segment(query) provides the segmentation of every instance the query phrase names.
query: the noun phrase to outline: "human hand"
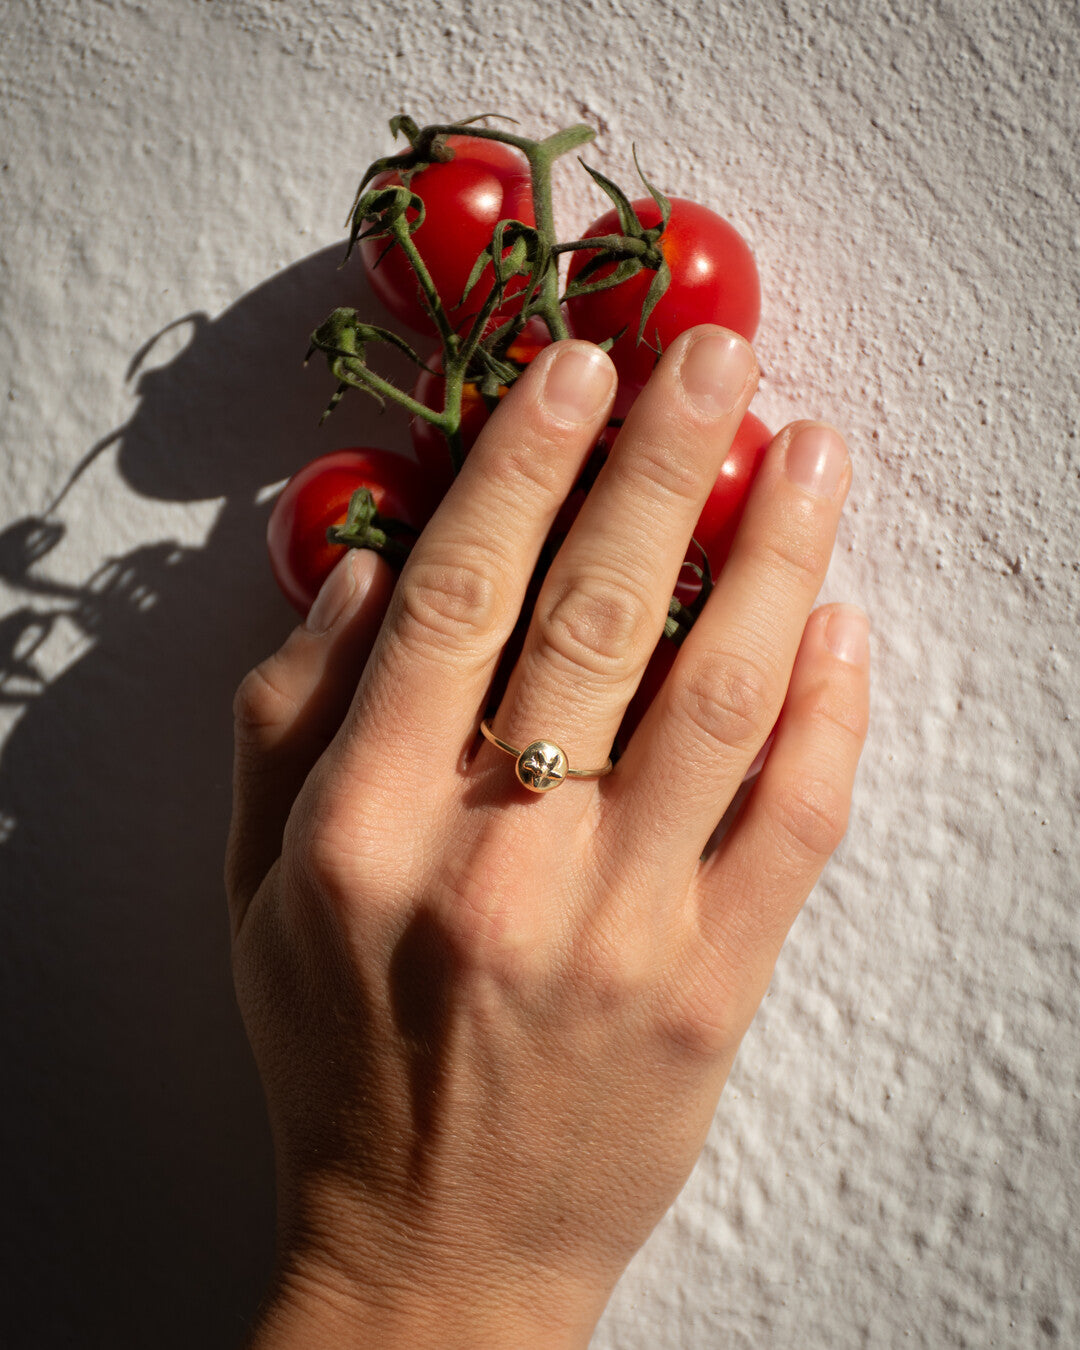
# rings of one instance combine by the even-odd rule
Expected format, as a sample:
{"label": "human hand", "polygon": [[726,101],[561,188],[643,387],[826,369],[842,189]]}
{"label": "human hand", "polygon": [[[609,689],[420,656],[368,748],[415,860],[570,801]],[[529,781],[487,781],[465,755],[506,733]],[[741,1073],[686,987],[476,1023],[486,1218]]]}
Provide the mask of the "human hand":
{"label": "human hand", "polygon": [[[607,418],[614,390],[611,362],[598,348],[571,339],[541,352],[494,414],[397,581],[375,556],[350,554],[328,581],[308,623],[242,682],[236,702],[236,802],[227,863],[237,994],[266,1091],[278,1165],[280,1257],[252,1346],[584,1346],[621,1272],[683,1185],[703,1145],[723,1084],[791,923],[842,835],[868,717],[866,619],[845,605],[810,612],[825,573],[851,472],[840,436],[812,422],[786,427],[767,452],[730,558],[659,695],[610,776],[565,782],[543,797],[525,791],[506,755],[477,735],[490,684],[547,531]],[[706,326],[686,332],[665,352],[543,583],[523,650],[492,725],[514,747],[543,736],[567,749],[572,767],[600,766],[658,636],[696,517],[757,384],[756,362],[743,340]],[[721,841],[707,853],[710,837],[778,716],[776,737],[763,770]]]}

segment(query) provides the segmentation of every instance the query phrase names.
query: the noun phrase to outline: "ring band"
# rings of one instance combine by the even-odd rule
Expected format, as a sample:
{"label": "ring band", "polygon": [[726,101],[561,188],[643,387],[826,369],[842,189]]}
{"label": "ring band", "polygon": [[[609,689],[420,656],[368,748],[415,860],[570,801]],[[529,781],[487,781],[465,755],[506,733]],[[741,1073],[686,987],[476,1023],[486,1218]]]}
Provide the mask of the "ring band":
{"label": "ring band", "polygon": [[565,752],[555,743],[544,739],[536,740],[520,750],[496,736],[489,726],[488,719],[483,719],[479,730],[490,743],[515,759],[515,772],[520,783],[531,792],[544,793],[556,788],[567,778],[593,778],[605,776],[612,771],[613,763],[610,756],[602,767],[588,770],[570,768]]}

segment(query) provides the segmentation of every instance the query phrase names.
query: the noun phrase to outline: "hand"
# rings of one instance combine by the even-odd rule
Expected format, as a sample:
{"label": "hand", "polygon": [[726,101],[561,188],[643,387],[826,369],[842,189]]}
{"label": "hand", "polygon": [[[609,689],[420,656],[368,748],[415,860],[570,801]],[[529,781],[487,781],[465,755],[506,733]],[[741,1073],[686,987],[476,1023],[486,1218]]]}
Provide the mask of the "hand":
{"label": "hand", "polygon": [[[609,413],[615,372],[600,349],[573,340],[554,344],[535,359],[493,416],[396,583],[381,559],[352,553],[329,579],[306,626],[244,680],[237,698],[236,804],[227,864],[238,997],[265,1087],[278,1161],[280,1231],[277,1273],[252,1346],[584,1346],[620,1273],[684,1184],[705,1140],[721,1089],[790,925],[843,832],[869,703],[866,619],[845,605],[813,610],[851,473],[842,438],[817,423],[791,425],[768,451],[730,558],[661,692],[610,776],[565,782],[541,797],[518,785],[510,758],[477,735],[489,687],[547,531]],[[520,658],[492,722],[496,734],[516,747],[542,736],[566,748],[572,768],[600,766],[660,631],[693,525],[758,381],[750,347],[723,329],[688,331],[665,352],[543,583]],[[709,839],[782,709],[764,770],[715,849]]]}

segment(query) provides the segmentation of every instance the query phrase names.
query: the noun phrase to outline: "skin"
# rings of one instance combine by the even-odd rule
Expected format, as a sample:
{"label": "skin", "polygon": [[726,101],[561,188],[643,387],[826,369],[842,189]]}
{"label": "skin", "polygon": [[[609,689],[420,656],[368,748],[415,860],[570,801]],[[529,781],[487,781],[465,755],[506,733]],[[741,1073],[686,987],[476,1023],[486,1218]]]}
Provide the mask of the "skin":
{"label": "skin", "polygon": [[[727,565],[663,688],[610,776],[568,781],[542,797],[517,785],[511,759],[477,735],[485,697],[545,534],[609,413],[615,372],[600,349],[570,339],[541,352],[491,418],[397,581],[380,558],[353,551],[330,577],[306,625],[243,680],[236,699],[235,808],[227,861],[237,995],[265,1088],[278,1164],[279,1228],[277,1271],[248,1343],[251,1348],[585,1346],[621,1272],[683,1186],[701,1150],[739,1043],[764,993],[785,935],[843,833],[868,715],[866,619],[849,605],[814,609],[851,473],[841,438],[818,424],[793,423],[770,445]],[[521,656],[493,722],[497,735],[519,747],[542,735],[566,748],[572,767],[600,766],[660,630],[691,530],[758,380],[751,349],[723,329],[688,331],[667,349],[542,586]],[[599,374],[600,402],[578,422],[559,414],[557,361],[577,354]],[[695,404],[681,375],[713,338],[732,356],[725,393]],[[788,475],[832,443],[839,459],[822,496]],[[767,764],[721,837],[714,832],[777,718]]]}

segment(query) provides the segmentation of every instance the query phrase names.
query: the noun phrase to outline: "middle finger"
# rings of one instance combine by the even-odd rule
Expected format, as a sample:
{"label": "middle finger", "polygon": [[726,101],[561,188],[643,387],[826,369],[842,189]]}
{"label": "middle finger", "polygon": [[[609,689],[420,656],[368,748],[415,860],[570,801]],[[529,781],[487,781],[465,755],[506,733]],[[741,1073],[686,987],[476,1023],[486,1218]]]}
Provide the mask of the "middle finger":
{"label": "middle finger", "polygon": [[682,334],[663,355],[644,392],[638,397],[612,451],[544,581],[522,652],[492,725],[496,735],[517,748],[542,738],[565,749],[572,769],[598,767],[608,754],[626,707],[661,632],[689,538],[756,387],[758,366],[748,342],[728,330],[707,324]]}

